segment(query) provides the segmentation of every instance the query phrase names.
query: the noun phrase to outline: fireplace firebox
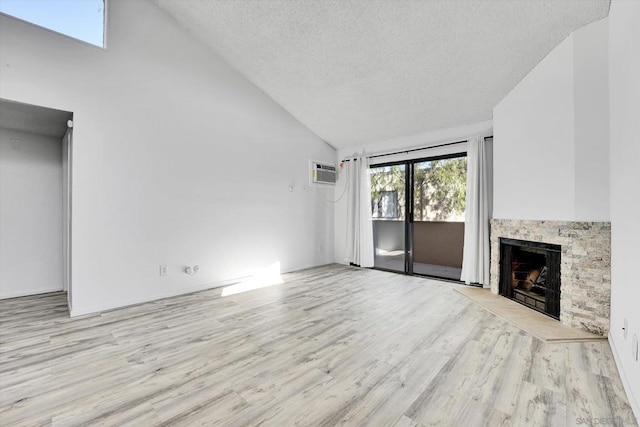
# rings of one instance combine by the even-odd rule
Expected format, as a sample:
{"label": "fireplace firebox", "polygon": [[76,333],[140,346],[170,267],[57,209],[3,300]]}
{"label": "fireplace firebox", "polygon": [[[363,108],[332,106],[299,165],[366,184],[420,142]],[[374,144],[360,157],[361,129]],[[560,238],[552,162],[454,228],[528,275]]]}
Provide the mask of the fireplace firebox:
{"label": "fireplace firebox", "polygon": [[560,301],[561,285],[560,274],[561,246],[552,244],[504,238],[500,238],[500,275],[499,290],[500,294],[524,305],[559,320],[560,312]]}

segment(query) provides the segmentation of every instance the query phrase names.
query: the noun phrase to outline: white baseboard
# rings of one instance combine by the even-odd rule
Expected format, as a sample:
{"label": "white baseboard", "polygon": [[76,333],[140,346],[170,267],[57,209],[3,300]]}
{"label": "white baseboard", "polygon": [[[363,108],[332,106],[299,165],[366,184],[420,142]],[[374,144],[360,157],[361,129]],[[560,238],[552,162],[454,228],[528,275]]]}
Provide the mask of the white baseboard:
{"label": "white baseboard", "polygon": [[127,300],[113,303],[97,305],[71,310],[70,317],[75,317],[89,314],[93,314],[110,310],[127,307],[171,297],[217,288],[237,283],[243,280],[247,279],[247,277],[242,277],[223,281],[210,284],[206,284],[193,287],[178,289],[160,294],[156,294],[150,298],[144,298]]}
{"label": "white baseboard", "polygon": [[622,365],[620,356],[616,347],[615,341],[610,333],[608,335],[608,340],[614,359],[615,363],[625,391],[631,407],[637,422],[640,421],[640,407],[639,403],[636,399],[632,392],[630,380],[625,376],[625,371],[620,368]]}
{"label": "white baseboard", "polygon": [[[71,310],[70,316],[75,317],[83,315],[92,314],[115,309],[122,308],[166,298],[187,294],[200,291],[222,287],[237,283],[250,278],[251,277],[241,277],[187,288],[178,289],[163,293],[155,294],[149,298],[143,298],[120,301],[115,303],[101,304],[87,307],[83,307],[79,309],[73,308]],[[319,265],[314,265],[310,264],[301,266],[285,267],[281,270],[281,274],[285,274],[291,272],[298,271],[310,268],[319,267]]]}
{"label": "white baseboard", "polygon": [[59,292],[63,291],[62,287],[58,288],[45,289],[31,290],[22,290],[14,292],[4,293],[0,294],[0,299],[7,299],[20,297],[36,295],[48,293]]}

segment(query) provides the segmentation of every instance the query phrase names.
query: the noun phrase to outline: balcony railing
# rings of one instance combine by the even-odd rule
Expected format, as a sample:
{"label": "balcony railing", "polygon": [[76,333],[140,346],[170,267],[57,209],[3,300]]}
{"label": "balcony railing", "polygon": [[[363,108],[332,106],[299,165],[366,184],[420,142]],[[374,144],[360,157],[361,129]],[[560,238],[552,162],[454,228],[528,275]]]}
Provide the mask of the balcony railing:
{"label": "balcony railing", "polygon": [[[458,280],[462,263],[464,232],[464,222],[440,221],[414,221],[413,226],[413,270],[417,273],[449,278]],[[394,220],[379,220],[373,219],[374,243],[376,258],[376,267],[398,271],[404,271],[405,227],[404,221]]]}

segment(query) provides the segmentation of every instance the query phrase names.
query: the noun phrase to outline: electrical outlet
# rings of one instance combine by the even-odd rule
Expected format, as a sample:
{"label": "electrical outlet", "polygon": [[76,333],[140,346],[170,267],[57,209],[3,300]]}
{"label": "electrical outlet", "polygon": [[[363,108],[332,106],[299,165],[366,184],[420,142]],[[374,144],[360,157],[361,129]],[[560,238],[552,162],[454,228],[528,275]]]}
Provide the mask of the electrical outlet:
{"label": "electrical outlet", "polygon": [[625,317],[623,324],[623,334],[624,340],[627,340],[628,336],[628,321]]}
{"label": "electrical outlet", "polygon": [[638,361],[638,338],[637,334],[634,333],[632,337],[631,349],[632,359],[632,360],[637,361]]}
{"label": "electrical outlet", "polygon": [[161,264],[160,267],[160,276],[167,276],[168,274],[168,269],[166,264]]}

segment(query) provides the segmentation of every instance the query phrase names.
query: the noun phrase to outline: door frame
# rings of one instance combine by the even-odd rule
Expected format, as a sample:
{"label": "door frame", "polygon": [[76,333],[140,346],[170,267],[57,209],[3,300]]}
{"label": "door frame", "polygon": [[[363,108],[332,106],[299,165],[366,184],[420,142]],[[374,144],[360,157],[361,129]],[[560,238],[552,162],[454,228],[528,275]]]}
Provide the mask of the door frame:
{"label": "door frame", "polygon": [[67,301],[69,314],[72,310],[72,215],[73,161],[73,118],[68,125],[70,124],[63,138],[63,150],[67,150],[63,154],[67,159],[66,166],[63,161],[63,173],[66,183],[63,187],[63,269],[63,288],[67,293]]}

